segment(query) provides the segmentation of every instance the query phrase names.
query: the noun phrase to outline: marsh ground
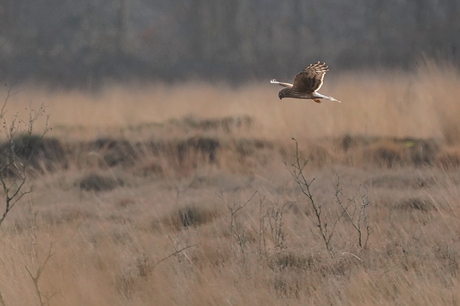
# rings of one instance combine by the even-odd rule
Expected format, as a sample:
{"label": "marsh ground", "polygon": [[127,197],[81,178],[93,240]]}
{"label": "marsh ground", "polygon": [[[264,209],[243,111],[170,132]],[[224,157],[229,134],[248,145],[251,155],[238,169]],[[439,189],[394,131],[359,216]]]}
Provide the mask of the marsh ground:
{"label": "marsh ground", "polygon": [[[277,88],[256,84],[238,88],[193,83],[182,86],[112,87],[93,95],[74,92],[52,92],[23,88],[9,99],[9,114],[20,113],[30,101],[47,104],[52,130],[47,135],[30,173],[33,192],[23,198],[2,226],[0,291],[5,305],[40,305],[36,289],[28,270],[34,275],[43,266],[43,271],[37,283],[44,303],[51,305],[426,305],[455,305],[460,303],[459,263],[460,259],[460,171],[459,75],[455,69],[427,63],[412,75],[396,75],[383,72],[377,76],[356,74],[330,80],[321,91],[345,101],[341,104],[277,100]],[[292,176],[295,148],[293,137],[297,139],[301,154],[308,162],[303,172],[308,180],[313,179],[311,193],[316,204],[321,207],[322,228],[331,236],[328,250],[318,228],[318,220],[310,202]],[[53,256],[43,265],[51,248]],[[359,244],[359,223],[363,240]],[[44,128],[37,122],[36,130]]]}

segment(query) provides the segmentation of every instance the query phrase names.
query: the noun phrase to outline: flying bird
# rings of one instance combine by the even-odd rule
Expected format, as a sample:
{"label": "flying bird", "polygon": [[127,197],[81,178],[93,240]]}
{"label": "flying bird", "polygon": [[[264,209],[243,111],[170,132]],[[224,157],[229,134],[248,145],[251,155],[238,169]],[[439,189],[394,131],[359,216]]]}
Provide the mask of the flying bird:
{"label": "flying bird", "polygon": [[283,82],[278,82],[275,78],[270,81],[273,84],[278,84],[286,88],[280,90],[278,95],[279,99],[287,98],[310,99],[318,103],[322,103],[320,99],[324,99],[334,101],[341,103],[342,102],[332,97],[323,95],[317,92],[322,85],[324,76],[328,70],[328,66],[324,63],[317,62],[308,66],[303,70],[296,75],[294,79],[294,84],[287,83]]}

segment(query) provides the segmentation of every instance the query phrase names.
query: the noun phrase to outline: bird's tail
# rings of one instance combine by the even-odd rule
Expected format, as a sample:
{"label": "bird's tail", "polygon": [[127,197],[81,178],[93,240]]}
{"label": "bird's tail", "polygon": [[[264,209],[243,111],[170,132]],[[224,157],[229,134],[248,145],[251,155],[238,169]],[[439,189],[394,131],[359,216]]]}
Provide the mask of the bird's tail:
{"label": "bird's tail", "polygon": [[342,102],[332,97],[323,95],[318,93],[315,93],[315,96],[317,96],[317,98],[329,100],[334,101],[340,103]]}

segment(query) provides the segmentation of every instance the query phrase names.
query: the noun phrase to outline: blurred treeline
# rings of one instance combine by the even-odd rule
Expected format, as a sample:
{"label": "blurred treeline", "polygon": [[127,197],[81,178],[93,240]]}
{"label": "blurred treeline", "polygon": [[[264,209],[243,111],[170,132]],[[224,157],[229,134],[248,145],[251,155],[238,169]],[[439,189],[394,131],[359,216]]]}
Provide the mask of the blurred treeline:
{"label": "blurred treeline", "polygon": [[69,87],[95,87],[103,80],[126,80],[153,79],[169,81],[197,78],[238,82],[250,79],[290,77],[310,62],[325,61],[336,70],[376,67],[409,68],[422,56],[446,58],[460,64],[460,0],[212,0],[0,0],[0,77],[4,80],[31,80]]}

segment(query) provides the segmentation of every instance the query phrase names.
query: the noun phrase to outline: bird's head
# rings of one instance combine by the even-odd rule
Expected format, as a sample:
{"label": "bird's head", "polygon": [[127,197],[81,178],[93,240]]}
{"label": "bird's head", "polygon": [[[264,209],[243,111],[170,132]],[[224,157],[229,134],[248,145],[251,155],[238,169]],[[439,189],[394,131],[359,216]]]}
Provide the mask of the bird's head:
{"label": "bird's head", "polygon": [[283,89],[279,91],[278,96],[280,100],[281,100],[286,97],[286,96],[285,92],[287,88],[283,88]]}

